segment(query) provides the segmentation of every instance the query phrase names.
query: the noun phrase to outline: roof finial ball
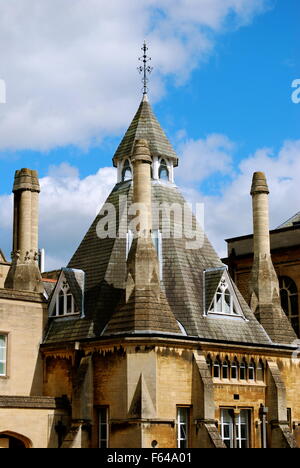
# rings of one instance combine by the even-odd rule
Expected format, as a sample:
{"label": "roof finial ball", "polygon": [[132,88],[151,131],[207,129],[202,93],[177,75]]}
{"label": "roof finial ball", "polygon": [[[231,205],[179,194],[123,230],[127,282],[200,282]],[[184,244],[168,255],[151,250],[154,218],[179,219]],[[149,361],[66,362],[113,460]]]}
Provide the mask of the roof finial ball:
{"label": "roof finial ball", "polygon": [[145,40],[143,46],[141,49],[143,52],[143,56],[138,59],[143,62],[143,65],[139,66],[138,69],[139,73],[143,75],[142,79],[143,85],[143,95],[146,96],[148,91],[147,86],[148,81],[149,83],[148,75],[152,72],[153,68],[149,65],[148,64],[149,60],[150,62],[152,58],[147,56],[148,47],[147,46],[146,42]]}

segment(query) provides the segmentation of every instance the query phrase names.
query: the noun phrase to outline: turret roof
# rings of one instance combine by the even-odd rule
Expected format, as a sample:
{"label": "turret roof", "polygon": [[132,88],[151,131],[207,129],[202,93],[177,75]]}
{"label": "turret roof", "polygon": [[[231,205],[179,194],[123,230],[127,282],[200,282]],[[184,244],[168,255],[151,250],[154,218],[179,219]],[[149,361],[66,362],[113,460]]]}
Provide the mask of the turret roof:
{"label": "turret roof", "polygon": [[113,158],[113,163],[116,168],[118,161],[128,157],[131,157],[135,140],[140,139],[144,139],[148,140],[150,148],[151,156],[155,156],[168,158],[174,162],[174,166],[178,166],[178,157],[152,110],[146,94],[144,96],[136,114],[117,149]]}

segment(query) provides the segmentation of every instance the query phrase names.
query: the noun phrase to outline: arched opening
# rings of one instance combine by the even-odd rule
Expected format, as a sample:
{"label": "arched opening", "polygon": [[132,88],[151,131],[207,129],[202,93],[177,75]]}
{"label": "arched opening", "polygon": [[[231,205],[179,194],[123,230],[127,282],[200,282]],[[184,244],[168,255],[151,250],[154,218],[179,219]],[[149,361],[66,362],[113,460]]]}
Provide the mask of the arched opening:
{"label": "arched opening", "polygon": [[10,431],[7,431],[0,433],[0,447],[2,448],[17,449],[21,449],[32,448],[32,444],[30,440],[27,438],[19,434]]}
{"label": "arched opening", "polygon": [[122,175],[122,182],[127,181],[132,179],[132,172],[130,164],[128,159],[127,158],[123,166]]}
{"label": "arched opening", "polygon": [[298,289],[296,283],[290,278],[285,276],[279,278],[280,293],[281,299],[281,304],[282,308],[286,314],[290,321],[297,335],[300,336],[300,325],[299,312],[298,293]]}
{"label": "arched opening", "polygon": [[159,179],[167,181],[169,181],[169,170],[166,162],[163,158],[160,163],[159,170]]}

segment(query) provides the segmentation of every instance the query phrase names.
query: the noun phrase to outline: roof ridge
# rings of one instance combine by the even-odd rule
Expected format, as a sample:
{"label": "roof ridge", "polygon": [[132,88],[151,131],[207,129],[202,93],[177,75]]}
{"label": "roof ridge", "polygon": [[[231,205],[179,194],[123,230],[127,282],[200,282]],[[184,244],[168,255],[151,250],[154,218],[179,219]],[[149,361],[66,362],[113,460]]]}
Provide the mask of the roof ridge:
{"label": "roof ridge", "polygon": [[290,227],[288,226],[293,225],[294,222],[300,222],[300,211],[295,214],[295,215],[291,217],[283,223],[276,228],[276,230],[279,229],[281,229],[285,227]]}

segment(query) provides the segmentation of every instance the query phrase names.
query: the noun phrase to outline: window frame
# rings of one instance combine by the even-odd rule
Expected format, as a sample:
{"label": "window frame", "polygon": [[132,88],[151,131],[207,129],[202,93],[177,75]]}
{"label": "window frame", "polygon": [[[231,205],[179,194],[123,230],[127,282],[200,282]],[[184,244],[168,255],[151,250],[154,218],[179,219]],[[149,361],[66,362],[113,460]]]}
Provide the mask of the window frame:
{"label": "window frame", "polygon": [[[126,182],[132,180],[133,176],[132,167],[128,158],[126,158],[123,163],[121,174],[121,182]],[[130,172],[131,177],[129,178],[125,178],[127,171]]]}
{"label": "window frame", "polygon": [[[109,413],[109,406],[100,406],[97,408],[98,426],[98,448],[101,449],[109,448],[110,434]],[[101,426],[105,426],[106,428],[106,438],[102,438]],[[102,423],[101,412],[105,410],[105,422]],[[106,447],[102,446],[102,442],[104,442],[105,446]]]}
{"label": "window frame", "polygon": [[[191,417],[190,413],[191,407],[186,405],[177,405],[176,410],[176,424],[177,432],[176,436],[177,444],[177,448],[179,448],[184,449],[189,448],[190,443],[190,423]],[[181,422],[180,417],[180,410],[185,410],[186,412],[186,418],[185,422]],[[185,438],[181,438],[181,428],[182,426],[186,426],[186,434]],[[181,445],[182,442],[185,442],[186,445],[184,446]]]}
{"label": "window frame", "polygon": [[[166,159],[164,158],[163,158],[159,161],[158,172],[158,178],[160,181],[169,182],[170,180],[170,171],[168,163]],[[166,177],[161,177],[161,175],[165,170],[166,172]]]}
{"label": "window frame", "polygon": [[[81,314],[79,313],[81,312],[76,312],[76,306],[75,302],[74,297],[68,284],[65,280],[60,288],[56,298],[55,306],[53,310],[53,313],[52,317],[68,317]],[[71,297],[71,312],[67,313],[68,307],[68,298]],[[61,299],[63,299],[63,313],[60,313],[62,304],[61,303]]]}
{"label": "window frame", "polygon": [[[248,408],[239,408],[237,413],[234,408],[222,407],[220,409],[220,431],[221,437],[227,448],[236,448],[241,449],[244,440],[247,446],[243,448],[251,448],[251,430],[252,414],[252,410]],[[230,418],[230,422],[224,422],[225,416],[225,412],[227,412]],[[242,430],[242,425],[246,426],[246,437],[243,437]],[[246,417],[246,424],[242,424],[242,413],[244,413]],[[230,426],[228,431],[229,435],[228,438],[225,433],[225,426]],[[229,444],[225,443],[229,440]]]}
{"label": "window frame", "polygon": [[[241,320],[247,321],[243,313],[242,308],[240,304],[235,291],[230,277],[228,274],[227,270],[225,270],[216,289],[215,293],[210,305],[204,315],[204,316],[209,317],[229,318],[235,320]],[[220,303],[219,298],[221,295],[221,311],[217,309]],[[230,296],[230,305],[226,300],[226,296]],[[229,306],[229,313],[226,309],[226,305]]]}
{"label": "window frame", "polygon": [[4,378],[4,379],[8,377],[8,333],[0,331],[0,337],[3,337],[4,339],[4,347],[0,349],[2,349],[4,350],[3,354],[5,359],[0,361],[3,365],[3,370],[4,370],[3,374],[0,374],[0,378]]}

